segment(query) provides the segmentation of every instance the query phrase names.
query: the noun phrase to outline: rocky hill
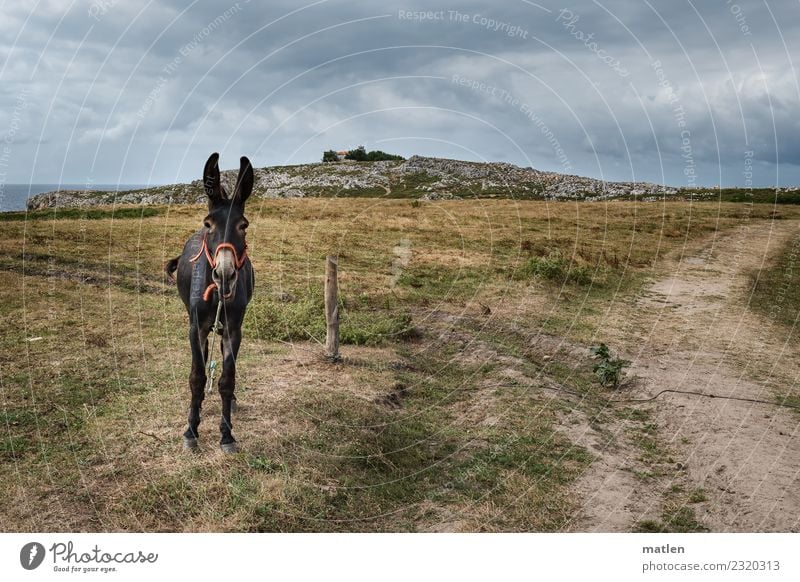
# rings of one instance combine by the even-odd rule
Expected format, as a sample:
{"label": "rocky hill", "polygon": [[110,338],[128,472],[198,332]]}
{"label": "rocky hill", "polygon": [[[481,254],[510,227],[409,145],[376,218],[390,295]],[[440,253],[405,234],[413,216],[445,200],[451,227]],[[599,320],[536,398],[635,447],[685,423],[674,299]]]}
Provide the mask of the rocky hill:
{"label": "rocky hill", "polygon": [[[653,200],[669,196],[682,197],[683,191],[650,183],[606,182],[596,179],[536,170],[499,162],[481,163],[430,157],[413,156],[404,161],[348,162],[318,163],[288,166],[275,166],[255,169],[254,196],[266,198],[329,197],[386,197],[430,200],[441,199],[496,198],[570,200],[632,199]],[[177,184],[123,192],[69,191],[50,192],[33,196],[28,202],[28,210],[57,207],[89,206],[107,204],[141,204],[145,205],[199,203],[206,199],[199,179],[189,184]],[[222,178],[229,192],[233,191],[237,170],[222,171]],[[713,192],[691,192],[694,197],[713,197]]]}

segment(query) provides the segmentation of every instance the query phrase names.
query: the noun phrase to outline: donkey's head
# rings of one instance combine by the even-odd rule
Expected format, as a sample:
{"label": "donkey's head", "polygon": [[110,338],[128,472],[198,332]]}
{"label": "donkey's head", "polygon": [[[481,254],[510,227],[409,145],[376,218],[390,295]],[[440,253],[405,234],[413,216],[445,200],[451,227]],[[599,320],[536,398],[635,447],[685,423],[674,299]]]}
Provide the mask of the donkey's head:
{"label": "donkey's head", "polygon": [[245,237],[248,222],[244,215],[245,202],[252,192],[254,181],[254,174],[250,161],[245,157],[240,158],[240,168],[233,195],[229,196],[221,182],[218,161],[219,157],[218,153],[213,153],[206,163],[203,176],[204,188],[209,200],[208,206],[209,212],[204,221],[204,225],[207,230],[206,243],[213,269],[212,277],[218,288],[223,299],[230,299],[235,293],[239,269],[244,261],[246,248]]}

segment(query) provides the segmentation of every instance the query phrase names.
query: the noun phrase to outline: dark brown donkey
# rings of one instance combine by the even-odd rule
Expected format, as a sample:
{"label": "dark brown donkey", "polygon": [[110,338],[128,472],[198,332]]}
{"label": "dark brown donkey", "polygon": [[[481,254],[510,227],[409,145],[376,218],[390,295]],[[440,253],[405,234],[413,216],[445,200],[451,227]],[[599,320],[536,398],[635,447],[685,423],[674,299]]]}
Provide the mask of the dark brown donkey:
{"label": "dark brown donkey", "polygon": [[229,196],[221,183],[218,163],[219,155],[214,152],[206,162],[203,178],[205,191],[208,197],[208,214],[204,219],[202,228],[188,239],[180,256],[168,262],[164,268],[170,277],[177,271],[177,285],[180,296],[189,314],[189,338],[192,354],[192,363],[189,378],[191,397],[187,429],[183,435],[184,449],[196,450],[201,407],[205,394],[209,336],[216,318],[218,305],[222,302],[220,314],[223,363],[218,387],[222,402],[221,435],[221,447],[224,452],[236,452],[236,442],[232,434],[231,409],[235,399],[235,366],[242,336],[241,329],[246,308],[253,294],[254,272],[248,256],[245,238],[248,222],[244,215],[245,202],[252,192],[254,177],[252,166],[246,157],[241,158],[239,172],[233,196]]}

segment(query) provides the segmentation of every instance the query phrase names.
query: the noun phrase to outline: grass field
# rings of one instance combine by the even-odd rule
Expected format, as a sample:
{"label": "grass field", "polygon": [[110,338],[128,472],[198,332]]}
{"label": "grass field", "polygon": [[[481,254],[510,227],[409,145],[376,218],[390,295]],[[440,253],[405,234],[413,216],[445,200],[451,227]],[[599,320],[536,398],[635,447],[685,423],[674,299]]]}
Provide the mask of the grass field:
{"label": "grass field", "polygon": [[[24,220],[0,218],[0,401],[0,530],[207,531],[557,531],[569,524],[577,507],[568,488],[593,459],[593,452],[573,442],[562,424],[576,411],[601,428],[607,411],[600,405],[609,392],[595,381],[589,347],[605,339],[596,317],[610,302],[625,299],[657,272],[659,259],[715,232],[800,215],[794,206],[703,203],[556,203],[491,200],[436,202],[359,198],[254,201],[248,207],[250,252],[256,272],[256,295],[246,318],[237,389],[240,405],[233,427],[243,452],[225,457],[218,450],[219,399],[206,399],[199,454],[184,454],[180,447],[188,403],[187,317],[174,288],[163,281],[162,264],[180,253],[185,238],[198,228],[205,211],[201,206],[41,211]],[[325,254],[339,254],[344,362],[333,366],[321,360],[324,329],[321,294]],[[784,264],[758,280],[756,298],[772,292],[787,270]],[[784,301],[780,317],[789,324],[798,307]],[[631,427],[646,434],[647,418],[631,415]],[[576,399],[547,389],[555,385],[583,395]]]}
{"label": "grass field", "polygon": [[800,295],[796,292],[800,285],[800,236],[796,236],[790,242],[775,262],[765,268],[752,273],[753,294],[751,302],[752,306],[767,316],[772,320],[794,328],[800,317]]}

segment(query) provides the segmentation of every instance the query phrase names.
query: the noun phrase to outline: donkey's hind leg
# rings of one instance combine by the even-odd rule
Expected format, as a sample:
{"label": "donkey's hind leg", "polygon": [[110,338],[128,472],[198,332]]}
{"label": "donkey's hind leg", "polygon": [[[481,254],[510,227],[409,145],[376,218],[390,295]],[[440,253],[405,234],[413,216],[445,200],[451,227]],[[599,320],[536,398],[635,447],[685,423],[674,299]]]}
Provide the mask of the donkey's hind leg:
{"label": "donkey's hind leg", "polygon": [[235,363],[241,341],[241,332],[238,328],[223,332],[223,367],[218,386],[222,404],[222,415],[220,425],[221,439],[220,444],[223,452],[230,453],[237,451],[236,441],[232,434],[232,427],[231,414],[234,397],[236,368]]}
{"label": "donkey's hind leg", "polygon": [[193,324],[190,328],[189,338],[192,352],[192,365],[189,380],[189,385],[191,393],[191,400],[188,419],[188,426],[183,436],[183,445],[185,450],[195,450],[198,445],[201,406],[205,396],[206,374],[205,369],[208,350],[207,331],[203,332],[199,325]]}

